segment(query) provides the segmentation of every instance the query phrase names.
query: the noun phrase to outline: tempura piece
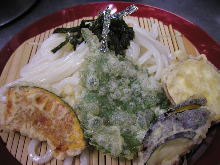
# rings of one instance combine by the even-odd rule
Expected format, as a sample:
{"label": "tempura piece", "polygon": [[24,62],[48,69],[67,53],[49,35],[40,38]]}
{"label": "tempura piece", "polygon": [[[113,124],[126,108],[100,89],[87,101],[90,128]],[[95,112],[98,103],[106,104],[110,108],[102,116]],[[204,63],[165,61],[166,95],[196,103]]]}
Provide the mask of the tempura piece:
{"label": "tempura piece", "polygon": [[197,56],[199,57],[190,58],[186,60],[173,64],[166,68],[162,78],[162,81],[167,94],[170,99],[174,104],[178,104],[190,97],[196,96],[200,95],[206,97],[207,101],[207,105],[212,113],[216,113],[212,120],[217,122],[220,118],[220,75],[218,70],[207,60],[205,56]]}
{"label": "tempura piece", "polygon": [[1,103],[2,108],[0,110],[1,114],[0,119],[0,128],[6,130],[13,131],[17,131],[31,138],[35,138],[41,141],[46,141],[51,149],[55,158],[62,160],[67,156],[72,156],[79,155],[85,147],[85,143],[82,130],[81,130],[79,122],[73,110],[63,101],[59,97],[53,93],[49,91],[42,88],[37,87],[23,86],[16,85],[7,89],[6,95],[7,99],[6,103]]}
{"label": "tempura piece", "polygon": [[[193,108],[195,104],[191,105],[190,102],[196,102],[200,99],[196,99],[194,100],[187,101],[171,109],[172,111],[161,116],[157,120],[153,122],[150,128],[147,132],[143,141],[144,149],[144,159],[147,165],[168,165],[179,164],[181,157],[189,152],[195,146],[201,143],[201,142],[206,136],[208,129],[211,125],[211,119],[210,121],[211,113],[204,107]],[[196,105],[198,105],[202,102],[200,102]]]}

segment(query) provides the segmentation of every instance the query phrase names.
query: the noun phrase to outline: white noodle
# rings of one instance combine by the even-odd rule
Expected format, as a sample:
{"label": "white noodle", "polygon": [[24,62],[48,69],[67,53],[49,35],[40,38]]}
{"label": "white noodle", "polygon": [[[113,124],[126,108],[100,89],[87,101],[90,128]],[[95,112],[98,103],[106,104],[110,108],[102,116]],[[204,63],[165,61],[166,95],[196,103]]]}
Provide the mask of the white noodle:
{"label": "white noodle", "polygon": [[164,67],[163,60],[162,62],[161,56],[159,52],[153,45],[154,44],[152,44],[137,31],[135,34],[135,41],[144,47],[145,47],[150,51],[151,51],[153,55],[157,65],[157,70],[155,75],[155,79],[157,80],[161,79],[160,78],[162,70]]}
{"label": "white noodle", "polygon": [[134,27],[134,30],[136,34],[137,32],[143,36],[144,37],[155,46],[156,50],[157,48],[158,50],[161,54],[167,55],[167,57],[168,57],[170,53],[168,48],[167,48],[159,41],[152,37],[152,35],[148,35],[149,32],[145,29],[138,27]]}
{"label": "white noodle", "polygon": [[157,68],[157,66],[155,65],[148,67],[148,70],[150,74],[152,74],[156,72]]}
{"label": "white noodle", "polygon": [[[40,48],[34,57],[30,61],[29,63],[22,68],[20,72],[21,78],[12,84],[22,81],[25,81],[37,83],[44,83],[49,84],[53,87],[59,90],[64,90],[66,85],[71,85],[73,92],[77,92],[77,87],[79,84],[79,77],[77,73],[81,66],[84,61],[85,55],[89,54],[88,48],[84,42],[79,45],[75,51],[71,51],[70,46],[67,46],[58,51],[54,54],[50,51],[52,49],[65,39],[65,36],[61,34],[52,34],[49,38],[42,43]],[[168,49],[160,42],[156,39],[158,36],[158,31],[156,23],[152,25],[152,29],[149,33],[147,30],[140,27],[138,21],[135,19],[125,18],[125,21],[130,24],[134,27],[135,35],[135,40],[130,42],[130,46],[126,51],[126,55],[129,57],[137,64],[144,67],[147,67],[150,74],[154,75],[155,79],[160,81],[160,77],[162,69],[168,65],[169,57],[170,53]],[[0,94],[3,101],[5,97],[1,89]],[[11,85],[10,83],[4,87]],[[143,46],[145,49],[141,50]]]}
{"label": "white noodle", "polygon": [[167,56],[162,54],[161,56],[165,66],[166,67],[169,65],[168,62]]}
{"label": "white noodle", "polygon": [[81,64],[84,60],[85,59],[75,59],[77,60],[67,62],[62,66],[58,68],[53,68],[53,70],[49,72],[44,72],[41,74],[35,75],[34,77],[32,76],[23,78],[26,80],[26,81],[42,83],[47,83],[49,84],[58,82],[67,77],[77,70]]}
{"label": "white noodle", "polygon": [[[66,49],[63,49],[63,48],[55,53],[55,54],[51,52],[52,49],[58,45],[64,40],[65,40],[65,36],[61,34],[52,34],[48,39],[44,41],[39,49],[35,55],[30,60],[30,64],[31,62],[33,67],[34,63],[36,65],[43,63],[41,62],[50,61],[58,58],[64,54],[70,52],[71,48],[72,47],[68,47],[67,49],[67,46],[65,47]],[[61,51],[62,50],[64,51]]]}
{"label": "white noodle", "polygon": [[75,72],[71,77],[68,77],[64,79],[57,83],[53,84],[53,87],[57,89],[59,89],[63,88],[66,84],[69,84],[73,86],[79,85],[78,84],[80,80],[79,77],[79,72]]}
{"label": "white noodle", "polygon": [[[158,33],[158,28],[156,24],[153,24],[150,32],[143,28],[139,27],[138,21],[134,19],[126,17],[125,19],[124,19],[127,24],[132,25],[135,32],[135,38],[134,43],[138,43],[137,44],[146,48],[145,53],[144,51],[142,55],[140,55],[138,59],[132,58],[138,65],[142,66],[147,67],[148,70],[150,74],[155,74],[154,76],[156,80],[160,80],[161,73],[163,68],[167,66],[170,58],[170,53],[169,49],[164,46],[161,42],[156,39],[158,37],[159,31]],[[126,55],[131,56],[131,52],[130,49]]]}
{"label": "white noodle", "polygon": [[151,33],[153,38],[156,39],[158,37],[159,33],[157,27],[157,25],[156,24],[152,24],[152,29]]}
{"label": "white noodle", "polygon": [[134,60],[137,60],[138,56],[139,58],[140,52],[140,48],[139,44],[136,43],[132,41],[131,40],[129,48],[126,50],[126,56],[130,57]]}
{"label": "white noodle", "polygon": [[139,24],[138,20],[132,18],[126,17],[124,19],[127,24],[132,26],[134,28],[139,28],[137,29],[141,30],[143,29],[145,34],[155,39],[157,38],[159,33],[158,34],[157,26],[156,24],[152,24],[152,31],[148,31],[140,27]]}
{"label": "white noodle", "polygon": [[52,158],[52,150],[48,148],[46,153],[45,154],[40,156],[36,154],[36,148],[39,146],[40,142],[40,141],[36,139],[32,139],[29,144],[28,147],[28,154],[30,159],[35,162],[41,164],[45,163],[51,160]]}
{"label": "white noodle", "polygon": [[89,165],[89,153],[88,149],[85,149],[80,156],[80,165]]}
{"label": "white noodle", "polygon": [[64,161],[63,165],[72,165],[73,159],[75,159],[71,156],[69,156],[65,158]]}
{"label": "white noodle", "polygon": [[[39,65],[33,65],[33,63],[31,62],[28,64],[26,65],[29,65],[30,70],[27,70],[26,68],[22,70],[21,71],[20,73],[21,77],[26,77],[38,74],[40,74],[45,71],[49,72],[50,71],[54,69],[52,68],[57,68],[61,66],[66,62],[72,60],[74,60],[76,55],[80,56],[84,54],[83,53],[79,53],[88,49],[85,43],[81,43],[80,46],[78,46],[76,51],[74,52],[69,53],[67,56],[64,56],[56,60],[52,61],[52,60],[42,63]],[[54,55],[49,55],[52,56]]]}
{"label": "white noodle", "polygon": [[79,69],[84,61],[84,58],[83,58],[88,52],[88,48],[86,49],[84,49],[83,52],[72,52],[68,57],[61,60],[61,62],[58,58],[59,61],[54,63],[53,62],[49,65],[47,69],[45,68],[44,72],[38,72],[34,77],[32,74],[22,77],[28,81],[33,82],[38,82],[53,83],[60,81],[65,78],[69,76]]}
{"label": "white noodle", "polygon": [[[48,84],[52,87],[56,89],[61,93],[67,94],[67,97],[64,99],[72,99],[74,102],[79,92],[79,84],[80,80],[79,71],[85,59],[85,57],[89,55],[89,51],[87,46],[84,42],[77,46],[76,51],[72,51],[72,47],[69,43],[55,53],[52,53],[51,50],[65,40],[65,36],[61,34],[52,34],[49,38],[42,43],[41,46],[33,58],[30,59],[29,63],[24,66],[20,72],[21,78],[17,80],[7,84],[0,88],[0,100],[6,103],[5,91],[8,87],[13,85],[19,82],[24,81],[38,83],[43,83]],[[139,23],[137,20],[129,18],[124,18],[127,23],[132,25],[135,33],[135,37],[134,41],[131,41],[129,47],[126,51],[126,55],[137,64],[148,69],[149,74],[154,75],[149,77],[149,79],[154,88],[159,88],[159,81],[161,77],[162,69],[169,65],[170,54],[169,49],[164,46],[161,42],[156,39],[159,35],[156,23],[152,25],[152,29],[150,32],[143,28],[139,27]],[[52,158],[52,152],[49,148],[46,154],[40,156],[36,154],[36,148],[41,141],[34,139],[29,143],[28,149],[29,157],[34,161],[38,163],[44,163],[48,161]],[[80,156],[80,165],[89,165],[89,152],[86,148]],[[68,165],[72,164],[73,157],[67,157],[64,162],[64,165]],[[140,159],[137,163],[142,165],[143,161]],[[142,156],[138,157],[142,159]],[[67,88],[68,92],[65,91]]]}
{"label": "white noodle", "polygon": [[136,26],[139,27],[139,23],[138,20],[132,18],[126,17],[124,17],[124,22],[125,20],[126,24],[133,26],[132,27]]}
{"label": "white noodle", "polygon": [[145,63],[145,62],[151,58],[152,54],[152,52],[150,51],[148,51],[144,53],[138,60],[138,64],[141,65]]}

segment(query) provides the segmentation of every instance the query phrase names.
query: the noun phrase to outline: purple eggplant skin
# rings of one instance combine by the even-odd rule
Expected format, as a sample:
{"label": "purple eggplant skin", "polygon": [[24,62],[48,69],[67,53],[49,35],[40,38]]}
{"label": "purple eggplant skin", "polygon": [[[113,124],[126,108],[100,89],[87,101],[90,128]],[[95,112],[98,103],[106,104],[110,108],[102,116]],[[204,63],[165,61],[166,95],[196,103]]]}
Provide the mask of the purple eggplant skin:
{"label": "purple eggplant skin", "polygon": [[158,147],[167,142],[179,138],[188,139],[192,141],[192,144],[197,144],[201,142],[201,138],[204,138],[207,132],[209,127],[211,126],[210,113],[205,107],[195,109],[187,110],[179,112],[171,113],[167,115],[163,115],[153,122],[147,132],[143,140],[144,160],[146,162],[148,161],[153,153]]}

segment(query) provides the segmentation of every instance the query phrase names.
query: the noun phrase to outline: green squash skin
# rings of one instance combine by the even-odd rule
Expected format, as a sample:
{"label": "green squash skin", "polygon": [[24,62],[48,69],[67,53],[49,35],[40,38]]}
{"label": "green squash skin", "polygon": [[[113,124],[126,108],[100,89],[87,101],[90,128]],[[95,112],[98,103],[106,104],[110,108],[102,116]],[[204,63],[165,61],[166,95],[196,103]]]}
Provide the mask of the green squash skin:
{"label": "green squash skin", "polygon": [[90,144],[96,147],[106,153],[110,153],[113,157],[123,157],[129,159],[136,157],[139,150],[146,131],[152,121],[155,119],[156,115],[154,111],[155,107],[166,108],[169,104],[169,102],[161,88],[153,88],[149,78],[147,70],[141,69],[126,58],[117,58],[113,52],[108,52],[104,53],[99,50],[99,45],[96,38],[88,31],[81,32],[82,33],[90,48],[91,54],[87,58],[83,69],[81,72],[81,87],[82,85],[81,97],[78,104],[79,110],[79,118],[83,126],[85,135],[90,140]]}

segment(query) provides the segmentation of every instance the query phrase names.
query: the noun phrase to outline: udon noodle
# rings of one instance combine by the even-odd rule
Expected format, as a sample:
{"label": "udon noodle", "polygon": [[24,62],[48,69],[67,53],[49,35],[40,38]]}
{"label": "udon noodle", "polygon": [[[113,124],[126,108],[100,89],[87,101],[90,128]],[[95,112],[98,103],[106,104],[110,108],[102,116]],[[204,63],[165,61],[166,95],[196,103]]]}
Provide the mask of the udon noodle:
{"label": "udon noodle", "polygon": [[[59,51],[57,51],[54,55],[51,51],[52,48],[59,43],[64,40],[65,36],[61,34],[52,34],[48,39],[44,41],[34,57],[30,61],[30,62],[21,69],[20,74],[21,78],[17,81],[26,81],[36,83],[43,83],[51,86],[61,91],[64,90],[65,86],[69,85],[76,88],[79,82],[79,76],[78,72],[83,64],[85,57],[89,55],[89,51],[87,45],[83,42],[77,47],[75,51],[71,51],[71,46],[68,44]],[[132,60],[135,63],[140,66],[147,68],[149,73],[156,79],[154,80],[160,81],[161,72],[168,64],[170,53],[168,49],[161,42],[157,40],[158,36],[158,30],[156,24],[152,24],[152,31],[149,32],[145,29],[139,26],[137,21],[131,18],[125,18],[126,23],[133,26],[135,34],[135,40],[130,42],[130,47],[126,51],[126,56]]]}
{"label": "udon noodle", "polygon": [[[80,81],[79,72],[84,62],[86,56],[89,56],[90,53],[85,41],[78,45],[75,51],[72,51],[71,45],[69,44],[66,45],[54,54],[51,51],[53,48],[65,39],[65,36],[61,34],[52,34],[48,39],[43,42],[36,54],[21,70],[19,79],[11,83],[7,84],[1,88],[1,100],[4,100],[4,92],[5,88],[15,83],[25,81],[33,83],[43,84],[56,89],[61,96],[68,101],[68,102],[72,107],[74,104],[74,100],[78,95],[79,83]],[[133,62],[141,67],[146,68],[151,76],[152,81],[160,82],[161,74],[162,70],[167,66],[168,66],[170,55],[169,49],[164,46],[161,42],[157,40],[158,36],[158,28],[156,24],[152,24],[152,31],[148,31],[140,26],[139,28],[139,23],[135,20],[131,18],[125,18],[126,23],[133,27],[135,34],[135,39],[130,42],[130,47],[126,51],[126,57],[133,61]],[[81,155],[81,164],[88,164],[88,151],[84,151]],[[31,142],[29,148],[29,154],[34,155],[33,151],[33,147],[39,142],[35,140],[34,146]],[[44,155],[43,160],[37,161],[35,162],[41,163],[51,157],[51,155],[47,153],[48,157]],[[65,161],[65,165],[71,164],[73,158],[67,157]]]}

